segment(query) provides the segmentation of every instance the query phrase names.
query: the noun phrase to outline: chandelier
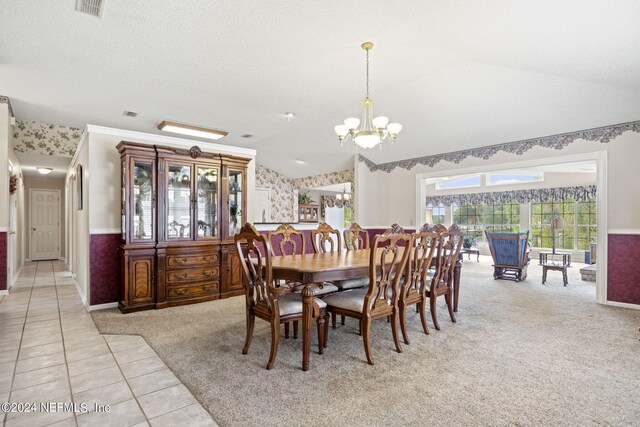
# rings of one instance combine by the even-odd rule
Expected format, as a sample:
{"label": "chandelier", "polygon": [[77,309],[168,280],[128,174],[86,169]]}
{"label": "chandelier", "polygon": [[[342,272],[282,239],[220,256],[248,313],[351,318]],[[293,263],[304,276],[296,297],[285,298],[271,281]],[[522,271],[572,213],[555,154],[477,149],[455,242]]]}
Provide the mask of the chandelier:
{"label": "chandelier", "polygon": [[365,42],[361,46],[366,52],[366,96],[363,102],[363,117],[362,121],[357,118],[347,118],[343,124],[335,126],[335,131],[342,146],[342,144],[349,136],[356,145],[364,148],[372,148],[379,144],[382,149],[382,143],[386,138],[393,143],[403,126],[398,123],[389,123],[389,118],[385,116],[379,116],[374,118],[372,109],[373,105],[373,101],[369,96],[369,52],[373,47],[373,43],[369,42]]}

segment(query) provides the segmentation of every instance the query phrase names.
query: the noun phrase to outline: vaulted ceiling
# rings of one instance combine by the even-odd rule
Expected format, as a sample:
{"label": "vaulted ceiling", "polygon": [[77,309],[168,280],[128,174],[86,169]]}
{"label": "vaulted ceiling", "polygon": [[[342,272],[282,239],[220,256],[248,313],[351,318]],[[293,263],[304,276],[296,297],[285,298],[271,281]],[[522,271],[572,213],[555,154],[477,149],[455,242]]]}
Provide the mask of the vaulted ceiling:
{"label": "vaulted ceiling", "polygon": [[[340,148],[332,128],[346,117],[361,115],[360,103],[364,95],[364,54],[359,45],[366,40],[376,44],[371,53],[371,90],[375,111],[405,125],[395,145],[362,152],[377,163],[595,127],[640,119],[640,2],[634,1],[413,1],[362,0],[284,1],[211,0],[187,1],[153,0],[106,0],[101,18],[74,11],[76,0],[43,1],[1,0],[0,5],[0,95],[10,96],[17,119],[80,127],[88,123],[147,132],[158,132],[155,127],[164,118],[229,130],[223,143],[258,149],[258,162],[293,178],[349,168],[354,149],[350,144]],[[136,118],[122,116],[124,109],[139,112]],[[297,114],[290,122],[283,116],[288,110]]]}

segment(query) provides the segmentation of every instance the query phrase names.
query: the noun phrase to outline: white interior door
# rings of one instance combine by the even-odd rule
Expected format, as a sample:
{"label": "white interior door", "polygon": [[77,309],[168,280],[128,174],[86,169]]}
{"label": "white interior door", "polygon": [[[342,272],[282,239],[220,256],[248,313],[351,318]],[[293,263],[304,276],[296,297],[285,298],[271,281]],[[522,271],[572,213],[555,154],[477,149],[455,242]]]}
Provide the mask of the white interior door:
{"label": "white interior door", "polygon": [[60,213],[60,192],[57,190],[31,190],[30,211],[31,209],[31,261],[57,259],[59,258],[60,233],[59,215]]}
{"label": "white interior door", "polygon": [[255,191],[255,201],[254,222],[271,222],[271,193],[270,189],[256,188]]}

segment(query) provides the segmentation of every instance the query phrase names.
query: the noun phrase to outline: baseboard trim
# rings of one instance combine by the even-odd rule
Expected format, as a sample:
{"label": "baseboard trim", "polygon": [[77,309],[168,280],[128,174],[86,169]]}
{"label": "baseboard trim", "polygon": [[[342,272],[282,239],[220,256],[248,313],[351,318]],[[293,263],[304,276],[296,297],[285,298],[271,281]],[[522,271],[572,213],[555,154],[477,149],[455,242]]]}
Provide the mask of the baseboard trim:
{"label": "baseboard trim", "polygon": [[94,305],[92,305],[88,307],[88,311],[93,311],[107,309],[113,308],[117,308],[118,306],[118,302],[112,302],[114,303],[109,303]]}
{"label": "baseboard trim", "polygon": [[17,272],[14,276],[11,281],[11,283],[8,288],[9,289],[11,289],[15,284],[20,275],[21,272],[23,268],[23,265],[21,265]]}
{"label": "baseboard trim", "polygon": [[606,305],[614,306],[619,307],[640,310],[640,305],[627,303],[612,301],[606,300]]}

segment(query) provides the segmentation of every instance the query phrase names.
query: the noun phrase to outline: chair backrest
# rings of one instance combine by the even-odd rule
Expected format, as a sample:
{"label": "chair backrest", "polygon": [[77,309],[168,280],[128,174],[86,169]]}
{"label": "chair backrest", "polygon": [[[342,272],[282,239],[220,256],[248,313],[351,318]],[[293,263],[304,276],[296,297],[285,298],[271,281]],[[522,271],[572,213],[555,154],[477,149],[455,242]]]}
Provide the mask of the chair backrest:
{"label": "chair backrest", "polygon": [[[282,255],[294,255],[305,254],[305,243],[304,232],[296,230],[289,224],[282,224],[275,229],[277,230],[268,233],[268,239],[269,239],[272,251],[272,255],[274,255],[273,248],[277,242]],[[298,236],[300,240],[300,243],[296,242],[296,239],[293,239],[292,236]],[[290,251],[287,251],[287,247],[289,247]],[[281,237],[278,242],[278,237]]]}
{"label": "chair backrest", "polygon": [[439,234],[446,232],[447,230],[446,226],[445,226],[442,224],[436,224],[432,226],[432,231]]}
{"label": "chair backrest", "polygon": [[244,277],[245,293],[247,306],[253,306],[260,303],[265,303],[270,310],[272,307],[272,301],[270,288],[273,284],[272,273],[271,253],[272,253],[269,241],[265,235],[259,233],[252,224],[246,223],[234,237],[236,248],[238,252]]}
{"label": "chair backrest", "polygon": [[[363,311],[365,314],[375,309],[380,304],[385,304],[388,306],[393,306],[397,305],[399,290],[399,283],[402,277],[402,273],[411,254],[409,247],[411,240],[411,236],[406,234],[375,235],[370,253],[369,273],[370,281],[368,290],[364,300],[364,307]],[[378,275],[377,265],[380,265],[380,274]],[[389,298],[389,291],[391,290],[391,298]]]}
{"label": "chair backrest", "polygon": [[504,232],[489,232],[485,231],[485,233],[494,262],[496,266],[522,267],[528,264],[527,252],[529,232],[524,233]]}
{"label": "chair backrest", "polygon": [[418,233],[429,232],[433,231],[433,226],[428,224],[429,223],[426,223],[422,225],[418,231]]}
{"label": "chair backrest", "polygon": [[459,257],[463,242],[464,234],[456,231],[447,231],[440,234],[440,240],[436,254],[435,265],[436,263],[436,272],[432,280],[430,289],[433,293],[440,287],[451,287],[454,273],[455,265]]}
{"label": "chair backrest", "polygon": [[344,230],[344,238],[347,250],[369,249],[369,235],[367,231],[354,222],[348,229]]}
{"label": "chair backrest", "polygon": [[[341,252],[342,246],[340,232],[329,225],[325,223],[319,225],[317,229],[311,231],[311,236],[313,248],[315,253],[336,252]],[[331,237],[335,234],[335,239]],[[330,249],[326,249],[328,245]]]}
{"label": "chair backrest", "polygon": [[442,239],[441,235],[430,231],[426,231],[413,234],[410,246],[414,256],[407,261],[403,283],[401,288],[400,299],[414,292],[418,292],[423,295],[427,285],[427,274]]}
{"label": "chair backrest", "polygon": [[384,234],[382,235],[399,234],[406,234],[405,230],[400,226],[396,223],[394,223],[382,233]]}

